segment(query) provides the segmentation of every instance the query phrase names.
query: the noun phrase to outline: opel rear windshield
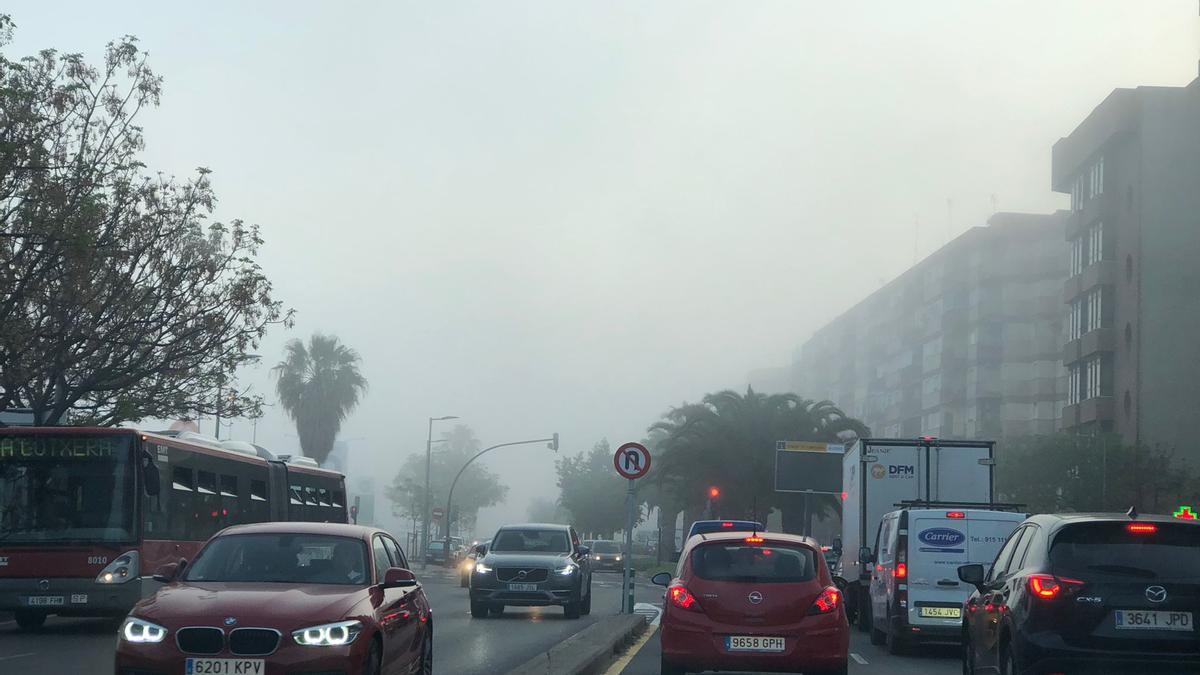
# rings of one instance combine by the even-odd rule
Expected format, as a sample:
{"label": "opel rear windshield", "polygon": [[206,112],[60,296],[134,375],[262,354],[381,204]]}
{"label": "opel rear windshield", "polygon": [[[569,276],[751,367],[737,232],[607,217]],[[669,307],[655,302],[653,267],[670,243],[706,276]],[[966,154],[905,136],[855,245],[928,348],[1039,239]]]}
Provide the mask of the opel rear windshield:
{"label": "opel rear windshield", "polygon": [[0,544],[21,544],[87,542],[129,542],[136,538],[134,522],[135,478],[132,454],[133,434],[35,434],[0,432]]}
{"label": "opel rear windshield", "polygon": [[1177,523],[1119,522],[1080,523],[1067,526],[1054,537],[1050,551],[1050,562],[1055,573],[1075,574],[1085,579],[1097,578],[1135,580],[1200,580],[1200,525]]}
{"label": "opel rear windshield", "polygon": [[704,580],[747,583],[788,583],[809,581],[815,577],[815,563],[814,552],[809,547],[765,543],[759,544],[738,541],[711,542],[699,546],[692,552],[692,569],[695,575]]}

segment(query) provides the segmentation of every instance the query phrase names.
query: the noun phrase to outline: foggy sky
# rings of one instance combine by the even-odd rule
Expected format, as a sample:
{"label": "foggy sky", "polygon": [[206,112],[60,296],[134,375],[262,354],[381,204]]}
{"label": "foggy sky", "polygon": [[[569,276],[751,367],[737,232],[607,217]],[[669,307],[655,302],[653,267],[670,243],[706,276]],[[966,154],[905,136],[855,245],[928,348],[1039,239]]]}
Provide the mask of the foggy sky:
{"label": "foggy sky", "polygon": [[[992,209],[1049,212],[1070,200],[1049,190],[1050,148],[1116,87],[1186,84],[1196,76],[1200,31],[1194,0],[854,2],[546,2],[98,3],[79,1],[7,3],[18,28],[10,57],[50,46],[98,58],[105,41],[136,34],[165,81],[163,105],[144,115],[149,168],[183,176],[199,165],[212,169],[221,220],[240,218],[264,227],[263,263],[280,299],[299,312],[294,330],[273,332],[259,350],[266,364],[246,371],[246,380],[271,393],[269,370],[289,338],[329,331],[360,351],[371,390],[342,433],[352,444],[351,473],[392,477],[407,453],[423,451],[427,416],[459,415],[487,445],[561,432],[566,452],[585,449],[598,439],[635,440],[669,407],[720,388],[743,388],[750,369],[786,365],[809,333],[966,228],[984,223]],[[501,450],[487,460],[511,488],[509,503],[480,516],[481,532],[524,514],[529,497],[556,495],[550,451],[535,446]],[[280,453],[295,448],[294,430],[276,407],[259,423],[258,441]],[[250,426],[241,420],[233,436],[250,438]]]}

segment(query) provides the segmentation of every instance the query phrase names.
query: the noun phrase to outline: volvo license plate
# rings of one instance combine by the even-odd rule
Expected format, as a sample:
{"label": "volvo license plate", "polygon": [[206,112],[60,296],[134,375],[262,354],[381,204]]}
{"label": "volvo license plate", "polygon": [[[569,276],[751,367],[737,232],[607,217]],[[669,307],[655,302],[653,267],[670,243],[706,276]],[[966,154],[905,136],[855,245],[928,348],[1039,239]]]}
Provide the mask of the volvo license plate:
{"label": "volvo license plate", "polygon": [[781,637],[753,636],[740,636],[733,635],[725,637],[725,646],[728,651],[776,652],[781,652],[785,650],[785,640]]}
{"label": "volvo license plate", "polygon": [[185,675],[266,675],[265,661],[261,659],[223,659],[187,658],[185,664]]}
{"label": "volvo license plate", "polygon": [[1193,631],[1193,617],[1192,612],[1128,610],[1114,610],[1115,628],[1121,630],[1159,630],[1189,632]]}
{"label": "volvo license plate", "polygon": [[538,585],[529,583],[511,583],[507,585],[509,591],[522,592],[534,592],[538,590]]}

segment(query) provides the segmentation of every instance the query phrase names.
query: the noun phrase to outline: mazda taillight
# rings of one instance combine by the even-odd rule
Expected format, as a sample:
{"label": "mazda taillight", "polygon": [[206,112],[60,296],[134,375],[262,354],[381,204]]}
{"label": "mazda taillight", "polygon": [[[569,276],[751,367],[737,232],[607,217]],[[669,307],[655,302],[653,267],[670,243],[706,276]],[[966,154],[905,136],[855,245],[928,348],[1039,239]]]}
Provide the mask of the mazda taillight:
{"label": "mazda taillight", "polygon": [[808,615],[814,615],[827,614],[835,611],[842,600],[842,595],[839,589],[833,586],[825,588],[812,604],[808,611]]}
{"label": "mazda taillight", "polygon": [[1083,581],[1044,574],[1031,574],[1028,579],[1028,586],[1031,593],[1038,598],[1047,599],[1052,599],[1070,590],[1078,589],[1084,585]]}
{"label": "mazda taillight", "polygon": [[673,605],[682,609],[694,611],[700,611],[701,609],[698,602],[694,596],[689,592],[687,588],[681,585],[675,585],[668,588],[667,594],[668,598]]}

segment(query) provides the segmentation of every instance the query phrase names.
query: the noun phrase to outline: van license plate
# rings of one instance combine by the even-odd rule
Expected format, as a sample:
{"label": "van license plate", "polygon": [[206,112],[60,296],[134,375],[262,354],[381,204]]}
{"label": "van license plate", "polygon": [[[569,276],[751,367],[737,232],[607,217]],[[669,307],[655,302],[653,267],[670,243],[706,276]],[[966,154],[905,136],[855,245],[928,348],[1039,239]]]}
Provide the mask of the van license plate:
{"label": "van license plate", "polygon": [[534,592],[538,590],[538,585],[529,583],[511,583],[507,585],[509,591],[520,592]]}
{"label": "van license plate", "polygon": [[221,659],[187,658],[185,664],[185,675],[266,675],[265,661],[261,659]]}
{"label": "van license plate", "polygon": [[32,596],[27,598],[27,605],[32,607],[35,606],[60,606],[64,605],[64,596]]}
{"label": "van license plate", "polygon": [[957,607],[919,607],[919,616],[926,618],[940,618],[957,619],[961,618],[961,609]]}
{"label": "van license plate", "polygon": [[1191,612],[1151,611],[1121,610],[1114,610],[1115,629],[1124,630],[1159,630],[1189,632],[1193,631],[1193,616]]}
{"label": "van license plate", "polygon": [[725,640],[725,647],[729,651],[783,652],[785,648],[785,640],[781,637],[747,636],[727,636]]}

